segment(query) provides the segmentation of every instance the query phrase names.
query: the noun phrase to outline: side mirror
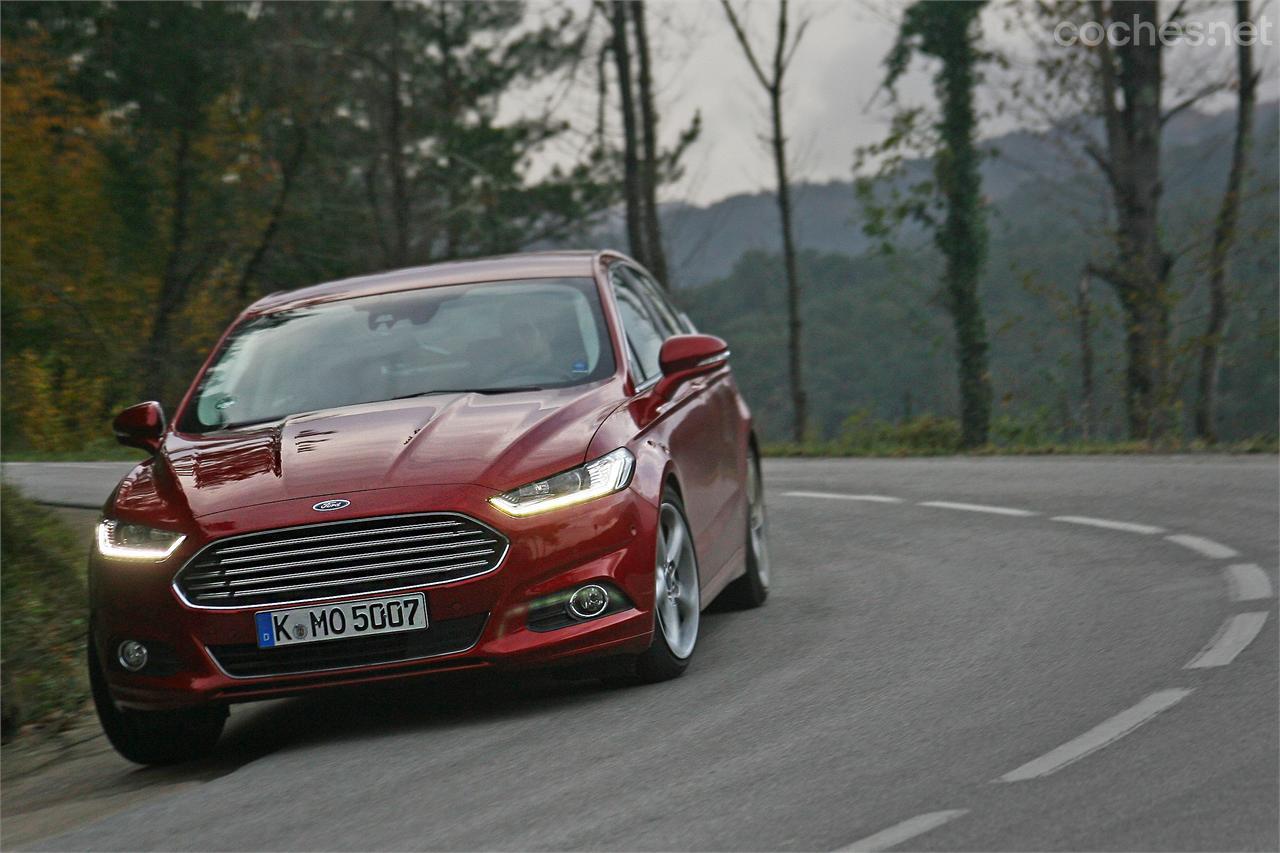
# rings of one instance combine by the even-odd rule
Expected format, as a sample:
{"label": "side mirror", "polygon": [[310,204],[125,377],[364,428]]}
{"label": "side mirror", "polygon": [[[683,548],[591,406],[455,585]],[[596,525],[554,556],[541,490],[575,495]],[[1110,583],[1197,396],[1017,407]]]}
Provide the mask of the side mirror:
{"label": "side mirror", "polygon": [[118,442],[126,446],[138,447],[154,454],[159,448],[166,425],[165,415],[160,404],[154,400],[134,405],[122,411],[113,421],[112,428]]}
{"label": "side mirror", "polygon": [[713,335],[697,334],[672,336],[664,342],[659,353],[659,361],[662,377],[657,387],[659,397],[664,397],[679,383],[693,376],[713,370],[725,364],[729,356],[729,348],[724,340]]}

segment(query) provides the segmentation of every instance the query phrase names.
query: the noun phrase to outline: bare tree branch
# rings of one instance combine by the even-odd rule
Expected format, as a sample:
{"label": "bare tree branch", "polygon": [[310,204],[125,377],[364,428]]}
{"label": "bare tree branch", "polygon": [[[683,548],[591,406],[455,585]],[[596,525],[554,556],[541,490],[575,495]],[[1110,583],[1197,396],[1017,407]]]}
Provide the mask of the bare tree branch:
{"label": "bare tree branch", "polygon": [[1202,87],[1175,104],[1161,115],[1160,121],[1162,125],[1166,123],[1176,115],[1209,96],[1225,90],[1228,84],[1224,81],[1214,81]]}
{"label": "bare tree branch", "polygon": [[750,67],[760,84],[767,90],[772,87],[765,75],[747,35],[729,0],[721,0],[721,4],[724,9],[738,41],[743,50]]}

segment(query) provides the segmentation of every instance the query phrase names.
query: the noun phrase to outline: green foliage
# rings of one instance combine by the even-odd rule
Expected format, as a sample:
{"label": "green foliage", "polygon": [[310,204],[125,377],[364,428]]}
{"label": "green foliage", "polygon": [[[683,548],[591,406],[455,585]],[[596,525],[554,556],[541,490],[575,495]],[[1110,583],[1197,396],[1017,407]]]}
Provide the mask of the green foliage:
{"label": "green foliage", "polygon": [[[873,251],[857,255],[803,251],[798,259],[806,284],[802,314],[808,331],[805,352],[814,438],[819,442],[836,437],[845,418],[864,408],[880,420],[895,421],[929,412],[953,418],[959,411],[950,353],[953,332],[939,292],[942,263],[936,249],[918,232],[903,251],[887,255]],[[1064,199],[1086,197],[1080,176],[1066,170],[1055,177],[992,182],[1007,188],[992,206],[991,261],[983,291],[990,329],[992,382],[1001,392],[993,417],[993,442],[1011,442],[1009,417],[1025,432],[1033,424],[1044,442],[1075,442],[1082,436],[1077,318],[1074,309],[1080,259],[1088,256],[1095,237],[1078,226],[1102,213],[1096,209],[1063,211]],[[1227,447],[1256,435],[1273,442],[1280,413],[1280,333],[1275,296],[1278,256],[1274,253],[1277,117],[1273,111],[1260,130],[1258,192],[1248,200],[1241,220],[1257,230],[1239,246],[1232,268],[1240,298],[1226,340],[1220,424]],[[781,263],[777,254],[746,253],[723,279],[676,294],[700,329],[726,337],[733,349],[734,371],[765,442],[778,442],[788,435]],[[1217,198],[1224,163],[1214,159],[1216,137],[1166,151],[1171,172],[1185,177],[1166,192],[1171,245],[1192,245],[1204,227],[1204,198]],[[1122,327],[1109,294],[1101,288],[1094,307],[1097,374],[1093,439],[1106,445],[1125,434]],[[1174,280],[1187,294],[1176,315],[1182,328],[1196,330],[1205,309],[1197,271],[1186,261]]]}
{"label": "green foliage", "polygon": [[86,554],[82,553],[74,533],[50,511],[23,497],[16,489],[7,484],[0,486],[0,627],[3,656],[0,666],[3,676],[4,726],[7,734],[15,726],[56,711],[72,711],[82,706],[87,696],[84,659],[86,595],[84,569]]}
{"label": "green foliage", "polygon": [[991,443],[999,447],[1033,447],[1049,445],[1062,440],[1066,431],[1063,424],[1057,422],[1049,408],[1045,406],[1041,406],[1020,417],[1007,413],[1003,413],[993,418],[991,425]]}
{"label": "green foliage", "polygon": [[494,0],[463,3],[6,3],[0,9],[4,67],[0,151],[3,155],[3,330],[0,347],[8,387],[2,405],[5,451],[62,452],[105,430],[112,409],[149,396],[171,406],[225,324],[256,295],[371,271],[453,258],[508,252],[580,228],[615,198],[614,163],[602,152],[582,151],[579,158],[535,176],[534,155],[574,132],[549,110],[517,115],[500,107],[510,92],[559,84],[581,57],[586,17],[570,10]]}
{"label": "green foliage", "polygon": [[93,437],[71,449],[61,450],[33,450],[25,449],[13,450],[6,447],[0,457],[5,462],[17,461],[32,462],[81,461],[139,461],[144,458],[145,452],[138,449],[120,445],[113,437],[103,434],[99,429]]}
{"label": "green foliage", "polygon": [[926,414],[901,422],[879,421],[863,410],[847,418],[837,438],[827,441],[814,440],[802,443],[766,443],[761,451],[768,457],[923,457],[961,454],[976,455],[1083,455],[1205,453],[1245,454],[1278,453],[1280,445],[1275,435],[1257,435],[1235,442],[1210,446],[1201,442],[1170,439],[1160,442],[1110,441],[1089,441],[1068,438],[1037,417],[1025,421],[1006,414],[993,419],[991,442],[975,448],[965,448],[961,439],[961,428],[957,419]]}
{"label": "green foliage", "polygon": [[40,357],[33,350],[25,350],[10,360],[6,373],[8,395],[12,395],[11,407],[20,425],[20,434],[28,447],[40,452],[62,452],[76,450],[102,436],[106,423],[103,414],[106,406],[104,377],[82,376],[70,359],[53,352]]}
{"label": "green foliage", "polygon": [[868,411],[862,410],[846,418],[834,443],[838,455],[935,455],[956,453],[961,447],[961,433],[958,422],[954,419],[925,414],[897,423],[874,419]]}
{"label": "green foliage", "polygon": [[907,8],[895,44],[886,59],[885,87],[891,94],[916,53],[941,60],[933,81],[941,112],[931,131],[934,182],[918,182],[901,191],[902,152],[918,142],[920,112],[914,109],[900,110],[893,120],[887,140],[872,149],[877,153],[891,155],[881,166],[881,176],[890,178],[890,203],[879,201],[872,182],[865,178],[856,186],[867,213],[864,231],[870,237],[886,241],[897,223],[910,216],[930,230],[945,260],[946,305],[953,322],[961,409],[962,443],[970,448],[986,443],[990,425],[992,393],[986,324],[979,296],[979,280],[986,262],[988,237],[979,166],[981,157],[976,144],[977,121],[974,100],[979,63],[987,56],[977,46],[977,32],[983,2],[940,3],[923,0]]}

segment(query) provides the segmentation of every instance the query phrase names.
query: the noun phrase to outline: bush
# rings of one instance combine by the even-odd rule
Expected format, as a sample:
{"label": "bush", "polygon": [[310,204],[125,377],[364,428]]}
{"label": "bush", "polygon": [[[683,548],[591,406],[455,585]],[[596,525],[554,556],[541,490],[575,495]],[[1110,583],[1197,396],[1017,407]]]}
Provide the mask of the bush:
{"label": "bush", "polygon": [[1020,448],[1030,448],[1043,447],[1061,443],[1063,430],[1055,425],[1052,417],[1046,408],[1041,408],[1029,415],[1020,417],[1009,414],[998,414],[991,418],[989,438],[990,443],[999,447]]}
{"label": "bush", "polygon": [[954,419],[925,414],[899,423],[874,420],[868,412],[859,410],[842,423],[840,434],[834,443],[836,452],[842,455],[939,455],[956,453],[959,449],[961,433],[959,423]]}
{"label": "bush", "polygon": [[55,452],[76,450],[107,432],[111,407],[106,399],[105,378],[82,375],[65,359],[50,355],[40,355],[28,350],[5,360],[6,390],[6,428],[13,427],[15,434],[6,435],[6,444],[12,445],[15,438],[19,444],[36,451]]}
{"label": "bush", "polygon": [[7,484],[0,487],[0,659],[3,735],[7,738],[20,725],[58,711],[72,711],[82,706],[88,694],[84,663],[86,624],[85,556],[74,533],[49,510],[23,497],[17,489]]}

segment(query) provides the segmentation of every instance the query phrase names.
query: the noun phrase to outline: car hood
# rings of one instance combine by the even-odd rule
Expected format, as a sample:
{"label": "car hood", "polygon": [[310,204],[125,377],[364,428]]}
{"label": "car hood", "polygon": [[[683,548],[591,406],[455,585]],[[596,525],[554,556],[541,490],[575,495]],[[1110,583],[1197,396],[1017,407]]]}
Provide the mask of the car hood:
{"label": "car hood", "polygon": [[271,425],[200,436],[170,434],[166,440],[154,476],[126,479],[116,500],[118,508],[150,496],[129,493],[135,487],[169,492],[196,517],[233,509],[299,498],[333,496],[386,487],[467,483],[505,490],[582,463],[591,439],[604,419],[623,401],[619,387],[612,381],[583,387],[503,394],[461,393],[359,405],[293,416]]}

